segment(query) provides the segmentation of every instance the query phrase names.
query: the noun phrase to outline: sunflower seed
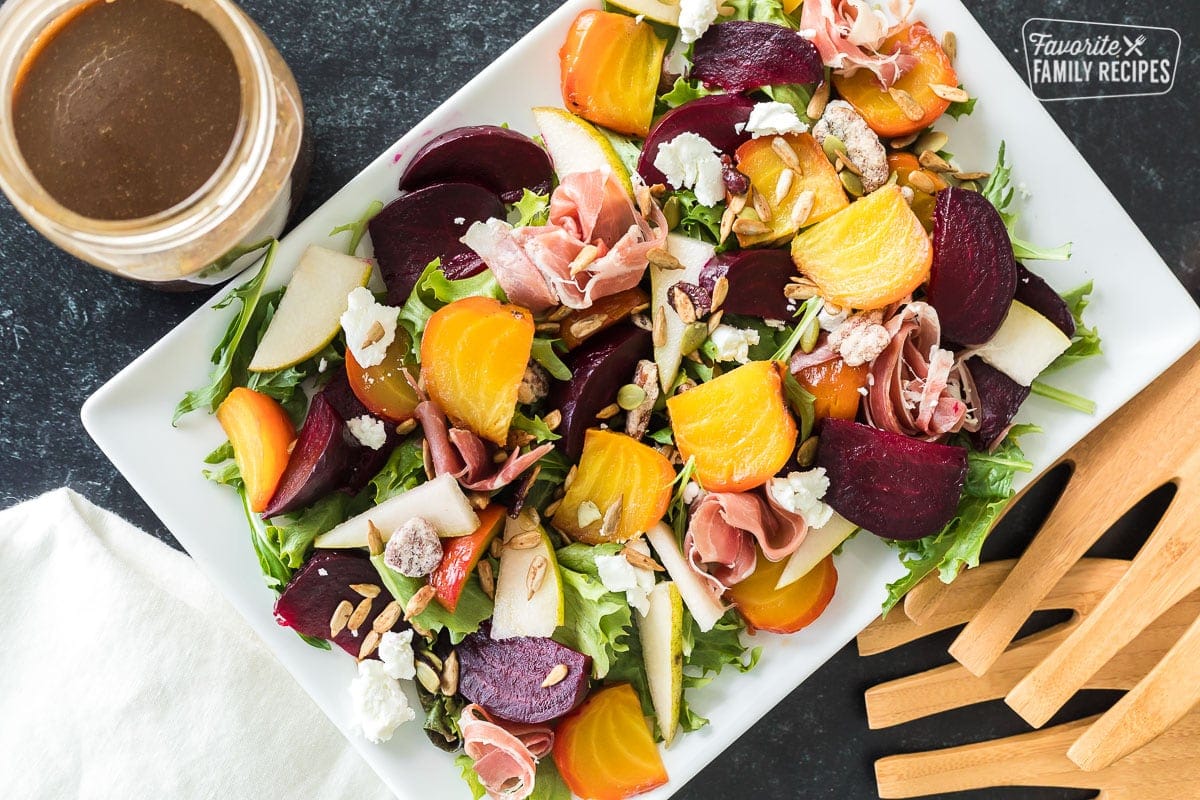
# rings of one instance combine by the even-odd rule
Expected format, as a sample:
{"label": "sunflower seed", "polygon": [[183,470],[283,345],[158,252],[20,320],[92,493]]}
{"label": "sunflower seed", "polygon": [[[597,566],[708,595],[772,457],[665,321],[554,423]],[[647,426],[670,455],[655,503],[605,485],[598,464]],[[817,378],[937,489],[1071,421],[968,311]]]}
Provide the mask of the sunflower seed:
{"label": "sunflower seed", "polygon": [[440,689],[443,695],[450,697],[457,693],[459,678],[459,663],[456,651],[451,651],[445,660],[443,665],[440,683]]}
{"label": "sunflower seed", "polygon": [[604,323],[604,319],[603,315],[597,314],[591,314],[572,322],[568,327],[571,336],[578,340],[584,340],[600,330]]}
{"label": "sunflower seed", "polygon": [[727,17],[732,16],[737,13],[737,9],[731,6],[725,6],[723,5],[718,8],[718,15],[722,17]]}
{"label": "sunflower seed", "polygon": [[909,173],[907,180],[912,188],[929,194],[934,194],[940,189],[931,174],[922,170],[915,170]]}
{"label": "sunflower seed", "polygon": [[476,570],[482,591],[490,598],[494,599],[495,593],[495,580],[493,570],[490,561],[482,558],[477,565]]}
{"label": "sunflower seed", "polygon": [[862,176],[862,171],[849,158],[845,153],[838,154],[836,159],[839,170],[843,169],[852,173],[861,178]]}
{"label": "sunflower seed", "polygon": [[379,595],[381,590],[379,586],[374,584],[367,583],[365,584],[351,584],[350,589],[362,597],[373,599]]}
{"label": "sunflower seed", "polygon": [[370,327],[367,332],[366,336],[360,345],[360,349],[365,349],[377,343],[383,339],[386,333],[382,323],[377,320]]}
{"label": "sunflower seed", "polygon": [[727,277],[722,275],[715,281],[712,292],[712,297],[710,307],[714,312],[720,309],[728,295],[729,287],[729,281]]}
{"label": "sunflower seed", "polygon": [[547,674],[541,684],[541,688],[549,688],[556,685],[566,678],[570,669],[564,664],[560,663],[554,666]]}
{"label": "sunflower seed", "polygon": [[948,31],[943,35],[942,44],[942,48],[951,62],[956,61],[957,51],[957,39],[956,34],[952,31]]}
{"label": "sunflower seed", "polygon": [[548,568],[548,559],[542,555],[538,555],[531,562],[526,575],[527,600],[531,599],[543,585]]}
{"label": "sunflower seed", "polygon": [[694,303],[689,295],[684,291],[675,291],[671,293],[671,304],[679,318],[687,325],[697,320],[697,311]]}
{"label": "sunflower seed", "polygon": [[920,153],[926,150],[931,150],[935,152],[943,150],[949,144],[949,136],[942,131],[930,130],[918,136],[915,142],[914,151]]}
{"label": "sunflower seed", "polygon": [[907,91],[894,87],[888,88],[888,94],[899,107],[905,117],[911,121],[916,122],[921,120],[925,117],[925,112],[921,105]]}
{"label": "sunflower seed", "polygon": [[437,671],[426,662],[418,659],[415,664],[416,673],[416,677],[418,681],[425,690],[433,694],[437,694],[440,690],[441,678]]}
{"label": "sunflower seed", "polygon": [[732,226],[733,232],[745,236],[756,236],[768,233],[770,228],[757,220],[746,218],[739,218]]}
{"label": "sunflower seed", "polygon": [[370,656],[379,645],[381,638],[381,634],[374,630],[368,632],[363,641],[358,652],[358,660],[362,660]]}
{"label": "sunflower seed", "polygon": [[785,168],[780,174],[775,187],[774,196],[774,203],[780,206],[790,191],[792,186],[795,174],[792,170]]}
{"label": "sunflower seed", "polygon": [[466,494],[469,503],[473,509],[481,510],[487,507],[490,503],[490,495],[485,492],[471,491]]}
{"label": "sunflower seed", "polygon": [[547,321],[559,322],[568,317],[573,310],[567,306],[559,306],[546,316]]}
{"label": "sunflower seed", "polygon": [[531,549],[539,545],[542,541],[542,537],[540,532],[536,530],[530,530],[516,535],[503,544],[510,550],[522,550]]}
{"label": "sunflower seed", "polygon": [[790,216],[790,222],[799,228],[803,226],[807,221],[810,216],[815,203],[815,194],[813,190],[805,189],[797,198],[795,203],[792,208]]}
{"label": "sunflower seed", "polygon": [[427,608],[435,593],[434,588],[430,585],[426,584],[419,589],[410,599],[404,608],[404,616],[406,620],[411,619],[419,615]]}
{"label": "sunflower seed", "polygon": [[965,172],[954,172],[953,175],[956,179],[963,181],[970,181],[985,180],[990,177],[990,173],[981,171]]}
{"label": "sunflower seed", "polygon": [[919,157],[919,163],[925,168],[937,172],[950,172],[955,169],[936,153],[931,150],[924,150]]}
{"label": "sunflower seed", "polygon": [[562,419],[562,412],[558,409],[553,409],[543,417],[543,421],[549,430],[553,431],[557,429],[561,423]]}
{"label": "sunflower seed", "polygon": [[576,465],[572,465],[564,479],[563,486],[564,491],[569,489],[571,485],[577,476],[578,468]]}
{"label": "sunflower seed", "polygon": [[919,132],[906,136],[893,139],[889,142],[889,146],[894,149],[903,149],[915,142],[919,135]]}
{"label": "sunflower seed", "polygon": [[597,413],[595,418],[599,420],[607,420],[617,415],[621,409],[616,403],[611,403],[603,408]]}
{"label": "sunflower seed", "polygon": [[830,84],[828,80],[824,80],[818,86],[807,106],[806,110],[806,114],[811,120],[816,120],[822,117],[830,96]]}
{"label": "sunflower seed", "polygon": [[374,523],[369,518],[367,522],[368,530],[368,545],[369,551],[372,556],[382,555],[384,551],[384,544],[381,533]]}
{"label": "sunflower seed", "polygon": [[289,456],[293,453],[295,448],[298,443],[298,439],[293,439],[287,446],[286,451]]}
{"label": "sunflower seed", "polygon": [[366,619],[370,612],[372,605],[372,598],[364,598],[355,607],[347,622],[347,627],[352,631],[357,631]]}
{"label": "sunflower seed", "polygon": [[410,626],[417,635],[427,640],[432,640],[433,638],[432,632],[427,628],[420,624],[417,620],[413,619],[408,621]]}
{"label": "sunflower seed", "polygon": [[642,183],[639,183],[635,191],[635,196],[639,210],[643,217],[647,217],[651,215],[653,201],[649,187]]}
{"label": "sunflower seed", "polygon": [[971,180],[960,182],[959,188],[976,192],[980,191],[980,187],[977,181]]}
{"label": "sunflower seed", "polygon": [[809,467],[814,463],[819,443],[817,436],[810,436],[801,443],[796,452],[796,459],[799,466],[804,467]]}
{"label": "sunflower seed", "polygon": [[851,172],[845,171],[838,174],[842,184],[848,193],[855,197],[862,197],[865,191],[862,180]]}
{"label": "sunflower seed", "polygon": [[929,88],[935,95],[944,100],[954,103],[966,103],[970,98],[969,94],[963,89],[955,86],[937,83],[932,83]]}
{"label": "sunflower seed", "polygon": [[383,633],[391,630],[392,628],[399,620],[402,610],[398,602],[394,600],[389,602],[375,619],[372,626],[373,631]]}
{"label": "sunflower seed", "polygon": [[654,248],[649,251],[647,257],[650,264],[661,269],[674,270],[684,269],[683,264],[674,256],[664,249],[660,248]]}
{"label": "sunflower seed", "polygon": [[769,223],[773,216],[773,212],[767,198],[761,192],[755,191],[753,194],[753,202],[754,208],[760,220],[764,223]]}
{"label": "sunflower seed", "polygon": [[707,325],[707,333],[711,335],[721,323],[724,314],[724,310],[718,310],[709,317]]}
{"label": "sunflower seed", "polygon": [[787,140],[780,136],[777,136],[772,139],[771,145],[773,150],[786,166],[796,172],[802,173],[801,166],[796,152]]}
{"label": "sunflower seed", "polygon": [[819,295],[819,291],[815,284],[810,283],[805,284],[797,283],[789,283],[784,288],[784,294],[786,298],[796,300],[807,300]]}
{"label": "sunflower seed", "polygon": [[729,209],[732,211],[735,216],[741,213],[748,201],[748,193],[734,195],[729,198],[727,205]]}
{"label": "sunflower seed", "polygon": [[658,572],[666,571],[664,567],[650,557],[639,551],[627,546],[622,548],[620,553],[632,567]]}
{"label": "sunflower seed", "polygon": [[728,206],[722,216],[718,235],[719,243],[723,243],[729,236],[736,218],[736,214],[733,210],[732,206]]}
{"label": "sunflower seed", "polygon": [[665,306],[660,306],[655,309],[653,320],[652,335],[652,342],[655,347],[660,347],[665,346],[667,338]]}
{"label": "sunflower seed", "polygon": [[428,480],[433,480],[436,476],[435,468],[432,458],[430,447],[427,439],[422,439],[422,450],[423,468]]}
{"label": "sunflower seed", "polygon": [[649,188],[651,196],[656,197],[661,197],[665,194],[667,190],[665,185],[661,183],[654,183]]}
{"label": "sunflower seed", "polygon": [[415,419],[411,418],[400,423],[396,426],[395,430],[398,435],[405,436],[415,430],[417,423]]}
{"label": "sunflower seed", "polygon": [[568,266],[569,276],[575,278],[595,261],[599,254],[598,247],[592,244],[589,244],[584,246]]}
{"label": "sunflower seed", "polygon": [[333,613],[330,622],[330,634],[331,638],[335,637],[345,628],[348,621],[353,610],[353,606],[349,601],[343,600],[338,604]]}
{"label": "sunflower seed", "polygon": [[503,543],[501,539],[498,537],[493,539],[489,546],[489,553],[492,558],[498,559],[501,554]]}
{"label": "sunflower seed", "polygon": [[615,535],[620,526],[623,509],[623,495],[622,495],[606,509],[598,535],[603,539],[608,539]]}

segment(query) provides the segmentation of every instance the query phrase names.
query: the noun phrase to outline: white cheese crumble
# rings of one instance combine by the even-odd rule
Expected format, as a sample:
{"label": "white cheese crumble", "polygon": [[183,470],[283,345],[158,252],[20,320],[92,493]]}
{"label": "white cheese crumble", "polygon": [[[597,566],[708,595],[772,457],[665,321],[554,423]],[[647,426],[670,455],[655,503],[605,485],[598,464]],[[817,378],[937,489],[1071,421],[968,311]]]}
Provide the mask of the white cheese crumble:
{"label": "white cheese crumble", "polygon": [[707,139],[693,132],[683,132],[669,142],[660,145],[653,165],[666,176],[667,180],[674,189],[688,188],[693,189],[700,204],[711,207],[725,199],[725,188],[719,152]]}
{"label": "white cheese crumble", "polygon": [[454,225],[463,225],[466,221],[465,217],[460,216],[453,219]]}
{"label": "white cheese crumble", "polygon": [[841,326],[847,319],[850,313],[848,308],[839,307],[831,303],[825,302],[819,311],[817,317],[817,321],[820,329],[826,332],[832,332]]}
{"label": "white cheese crumble", "polygon": [[777,330],[785,330],[787,326],[786,322],[782,320],[768,319],[764,319],[763,322],[768,327]]}
{"label": "white cheese crumble", "polygon": [[409,705],[408,700],[397,680],[389,676],[383,663],[371,658],[358,663],[358,675],[351,683],[349,689],[353,706],[364,736],[370,741],[377,744],[388,741],[399,726],[415,718],[415,712]]}
{"label": "white cheese crumble", "polygon": [[415,678],[415,665],[413,651],[411,644],[413,632],[410,628],[400,632],[390,631],[382,635],[378,647],[378,655],[384,666],[385,673],[393,679],[408,680]]}
{"label": "white cheese crumble", "polygon": [[352,434],[363,446],[377,451],[386,443],[387,435],[384,423],[380,420],[369,415],[363,415],[348,420],[346,424]]}
{"label": "white cheese crumble", "polygon": [[688,481],[684,488],[682,496],[683,502],[688,505],[692,503],[699,497],[705,493],[697,482],[693,481]]}
{"label": "white cheese crumble", "polygon": [[741,329],[729,325],[721,324],[716,327],[709,337],[716,349],[716,360],[725,362],[734,361],[744,364],[749,362],[749,347],[759,344],[759,333],[752,329]]}
{"label": "white cheese crumble", "polygon": [[817,467],[803,472],[793,471],[784,478],[773,478],[770,483],[771,495],[780,506],[803,517],[809,527],[816,529],[825,525],[832,518],[833,509],[822,501],[829,487],[829,480],[823,467]]}
{"label": "white cheese crumble", "polygon": [[671,48],[668,52],[664,62],[664,70],[671,75],[686,77],[689,73],[691,68],[691,62],[687,56],[688,44],[682,41],[682,37],[677,37]]}
{"label": "white cheese crumble", "polygon": [[[369,289],[358,286],[350,292],[347,298],[348,307],[339,320],[345,333],[348,346],[359,365],[363,367],[375,366],[383,362],[387,349],[395,339],[399,309],[377,303]],[[382,336],[377,335],[382,328]]]}
{"label": "white cheese crumble", "polygon": [[718,17],[721,0],[680,0],[680,9],[678,26],[680,30],[680,40],[685,44],[690,44],[700,39]]}
{"label": "white cheese crumble", "polygon": [[[655,584],[654,573],[650,570],[634,566],[623,556],[619,554],[611,556],[596,556],[595,561],[601,582],[609,592],[624,593],[629,606],[636,609],[643,615],[648,614],[649,606],[648,596]],[[649,556],[649,549],[645,542],[638,540],[629,542],[625,546]]]}
{"label": "white cheese crumble", "polygon": [[751,110],[748,120],[743,127],[740,122],[735,128],[744,127],[744,131],[750,133],[755,138],[780,135],[805,133],[808,129],[808,125],[800,120],[795,110],[790,104],[772,101],[756,103]]}
{"label": "white cheese crumble", "polygon": [[318,575],[322,577],[328,577],[328,571],[324,568],[318,568]]}
{"label": "white cheese crumble", "polygon": [[642,14],[638,14],[635,18],[635,24],[641,24],[644,20],[646,15]]}

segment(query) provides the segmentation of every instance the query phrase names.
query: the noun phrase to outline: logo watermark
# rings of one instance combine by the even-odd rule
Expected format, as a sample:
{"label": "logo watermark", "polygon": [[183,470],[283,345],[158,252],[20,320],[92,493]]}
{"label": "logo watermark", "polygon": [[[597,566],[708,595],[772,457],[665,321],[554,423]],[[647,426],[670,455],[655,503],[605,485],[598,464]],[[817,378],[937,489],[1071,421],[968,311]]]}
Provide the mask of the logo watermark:
{"label": "logo watermark", "polygon": [[1024,23],[1022,34],[1029,83],[1035,95],[1042,100],[1090,99],[1111,97],[1160,95],[1168,93],[1173,86],[1181,45],[1181,36],[1176,30],[1169,28],[1042,18],[1031,18]]}

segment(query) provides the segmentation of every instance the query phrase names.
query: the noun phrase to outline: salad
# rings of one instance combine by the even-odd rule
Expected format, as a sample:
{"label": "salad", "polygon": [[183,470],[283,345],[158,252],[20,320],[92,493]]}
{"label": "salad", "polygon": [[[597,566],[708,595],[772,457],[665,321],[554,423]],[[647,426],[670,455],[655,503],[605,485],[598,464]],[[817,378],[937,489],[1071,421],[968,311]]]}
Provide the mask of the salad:
{"label": "salad", "polygon": [[990,172],[957,164],[938,120],[970,113],[975,103],[955,75],[953,33],[937,37],[900,2],[886,12],[862,0],[621,0],[575,18],[560,49],[563,108],[533,108],[536,137],[494,124],[446,130],[411,156],[391,203],[371,202],[361,218],[338,228],[346,250],[309,246],[284,289],[264,290],[277,253],[270,241],[258,273],[217,305],[237,312],[213,355],[213,381],[183,398],[175,419],[202,407],[214,412],[228,439],[209,456],[205,476],[238,492],[278,620],[316,647],[344,649],[359,662],[349,693],[367,738],[380,743],[417,715],[404,688],[411,680],[431,743],[454,754],[476,798],[626,798],[668,782],[658,747],[707,724],[688,694],[724,670],[749,671],[759,659],[752,635],[796,633],[821,616],[838,590],[837,552],[852,535],[876,535],[895,546],[908,574],[890,587],[884,612],[931,573],[947,582],[977,562],[984,539],[1012,496],[1015,472],[1032,469],[1017,441],[1037,428],[1013,420],[1031,392],[1088,412],[1090,402],[1045,383],[1045,376],[1100,352],[1099,335],[1082,321],[1090,284],[1061,296],[1022,262],[1068,259],[1071,247],[1042,248],[1014,237],[1014,189],[1003,149]]}

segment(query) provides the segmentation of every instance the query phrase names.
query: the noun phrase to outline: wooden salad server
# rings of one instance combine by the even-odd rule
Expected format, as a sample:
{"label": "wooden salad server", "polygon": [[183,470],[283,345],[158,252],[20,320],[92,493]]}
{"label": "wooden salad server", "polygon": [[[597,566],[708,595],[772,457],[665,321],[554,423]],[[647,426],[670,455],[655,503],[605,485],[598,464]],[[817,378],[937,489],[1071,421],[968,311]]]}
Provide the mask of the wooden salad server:
{"label": "wooden salad server", "polygon": [[[1071,480],[1037,536],[1002,585],[952,644],[949,653],[975,675],[982,675],[1000,657],[1023,624],[1069,570],[1115,521],[1135,502],[1167,482],[1184,477],[1179,468],[1200,446],[1200,425],[1167,425],[1164,419],[1193,421],[1200,417],[1200,348],[1195,348],[1178,362],[1164,379],[1154,383],[1073,448],[1064,461],[1075,466]],[[1183,482],[1173,507],[1181,504],[1188,488]],[[1115,500],[1117,490],[1132,501],[1125,503]],[[1124,641],[1136,636],[1137,628]]]}
{"label": "wooden salad server", "polygon": [[1091,773],[1082,771],[1065,755],[1070,745],[1098,718],[1094,717],[1026,734],[954,748],[893,756],[881,759],[875,765],[879,796],[884,799],[913,797],[1000,786],[1041,786],[1099,790],[1098,800],[1181,800],[1196,797],[1200,783],[1200,712],[1192,712],[1145,747],[1108,767]]}

